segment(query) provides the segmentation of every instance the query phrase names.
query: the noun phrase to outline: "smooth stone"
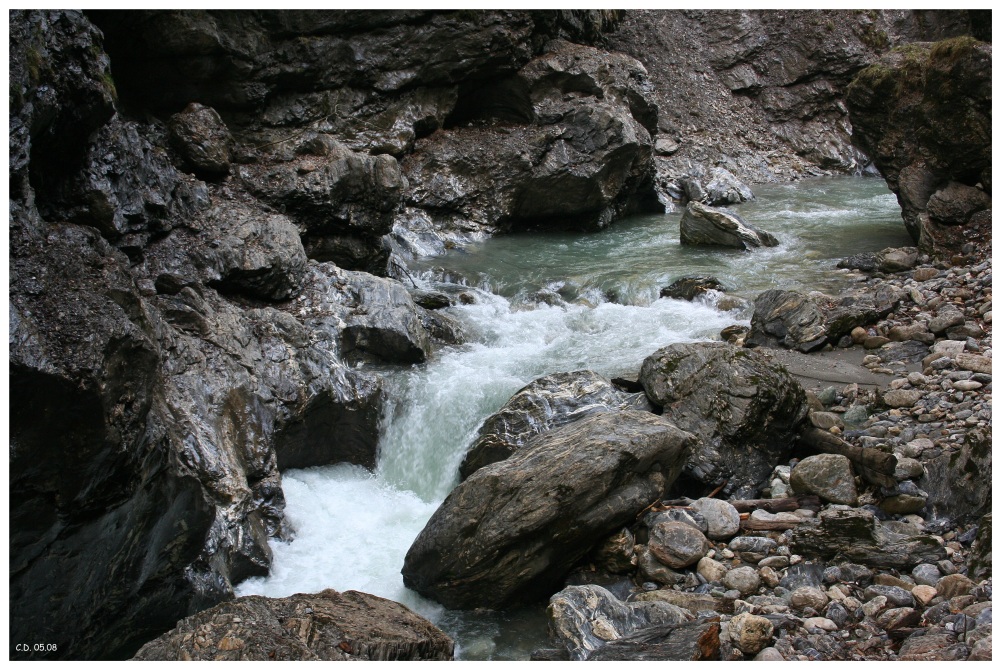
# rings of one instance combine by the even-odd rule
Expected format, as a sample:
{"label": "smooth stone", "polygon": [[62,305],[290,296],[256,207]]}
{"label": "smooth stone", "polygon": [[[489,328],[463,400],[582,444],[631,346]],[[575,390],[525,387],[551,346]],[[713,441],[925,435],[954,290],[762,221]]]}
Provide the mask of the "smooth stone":
{"label": "smooth stone", "polygon": [[738,533],[740,528],[740,514],[731,504],[723,500],[705,497],[697,500],[691,504],[692,509],[703,517],[707,525],[707,536],[714,540],[728,539]]}
{"label": "smooth stone", "polygon": [[932,564],[922,564],[915,566],[911,573],[915,582],[919,585],[932,586],[936,586],[941,579],[942,575],[938,567]]}
{"label": "smooth stone", "polygon": [[728,571],[727,567],[720,562],[708,557],[703,557],[698,561],[697,568],[697,573],[703,577],[708,582],[721,582]]}
{"label": "smooth stone", "polygon": [[648,543],[649,549],[656,558],[665,565],[673,569],[680,569],[691,565],[697,562],[710,550],[711,546],[705,536],[697,529],[685,523],[675,521],[657,522],[650,530]]}
{"label": "smooth stone", "polygon": [[880,502],[879,507],[886,513],[892,515],[916,513],[925,507],[926,501],[923,497],[915,495],[902,494],[887,498]]}
{"label": "smooth stone", "polygon": [[885,597],[888,605],[894,607],[901,607],[912,606],[914,602],[910,592],[897,586],[885,585],[872,585],[864,589],[864,600],[870,601],[878,597]]}
{"label": "smooth stone", "polygon": [[768,662],[781,661],[785,661],[785,659],[778,650],[772,647],[767,647],[760,651],[753,659],[755,661],[763,661]]}
{"label": "smooth stone", "polygon": [[945,599],[950,600],[955,597],[968,594],[976,584],[971,579],[961,574],[950,574],[940,579],[934,586],[937,590],[939,595]]}
{"label": "smooth stone", "polygon": [[924,468],[920,461],[916,459],[903,457],[905,458],[898,458],[894,475],[897,480],[906,480],[919,478],[924,475]]}
{"label": "smooth stone", "polygon": [[839,630],[838,626],[835,622],[824,617],[811,617],[803,620],[803,625],[807,632],[813,632],[820,631],[827,632],[834,632]]}
{"label": "smooth stone", "polygon": [[756,592],[760,585],[760,577],[755,568],[747,566],[738,567],[727,572],[722,581],[724,586],[733,590],[737,590],[740,594],[745,596]]}
{"label": "smooth stone", "polygon": [[915,406],[922,396],[922,392],[918,390],[892,390],[887,392],[882,396],[885,404],[893,408],[906,408]]}
{"label": "smooth stone", "polygon": [[794,590],[791,594],[790,600],[793,606],[800,610],[804,609],[808,607],[818,611],[823,609],[827,604],[830,598],[820,588],[812,586],[804,586]]}

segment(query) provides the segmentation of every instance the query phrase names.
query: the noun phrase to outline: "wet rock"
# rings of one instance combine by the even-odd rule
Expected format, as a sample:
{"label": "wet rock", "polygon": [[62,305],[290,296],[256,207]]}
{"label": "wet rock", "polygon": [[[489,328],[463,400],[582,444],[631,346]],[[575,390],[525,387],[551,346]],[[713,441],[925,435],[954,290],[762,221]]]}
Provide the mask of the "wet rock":
{"label": "wet rock", "polygon": [[913,269],[917,263],[918,257],[918,249],[914,247],[904,247],[902,248],[888,248],[878,252],[876,255],[876,266],[879,271],[890,273],[907,271]]}
{"label": "wet rock", "polygon": [[707,527],[706,535],[711,539],[718,540],[728,539],[739,531],[739,513],[732,505],[725,501],[712,498],[701,498],[692,503],[692,510],[702,515],[705,520]]}
{"label": "wet rock", "polygon": [[680,222],[680,240],[682,244],[699,245],[711,245],[731,247],[747,250],[763,246],[768,247],[778,246],[778,240],[771,234],[756,228],[730,210],[709,207],[696,202],[690,202]]}
{"label": "wet rock", "polygon": [[362,592],[325,590],[315,595],[299,594],[280,599],[250,596],[223,603],[180,621],[175,629],[143,646],[133,659],[141,661],[215,660],[233,661],[304,660],[449,660],[453,658],[454,642],[436,627],[400,604]]}
{"label": "wet rock", "polygon": [[761,651],[770,643],[774,633],[774,624],[766,618],[748,613],[744,613],[733,617],[729,622],[729,635],[733,645],[746,654],[755,654]]}
{"label": "wet rock", "polygon": [[923,562],[932,562],[942,559],[944,547],[928,535],[904,536],[883,528],[878,520],[869,512],[859,509],[844,510],[830,509],[820,513],[816,520],[802,523],[793,532],[792,542],[796,551],[829,559],[856,561],[876,568],[893,568],[912,567]]}
{"label": "wet rock", "polygon": [[714,277],[686,277],[675,281],[669,286],[660,290],[660,297],[664,297],[692,301],[697,297],[709,291],[714,291],[725,292],[724,286]]}
{"label": "wet rock", "polygon": [[550,632],[568,651],[572,659],[579,660],[588,659],[593,652],[607,643],[625,637],[631,633],[650,625],[677,625],[691,619],[692,615],[678,607],[662,601],[647,601],[632,603],[622,602],[604,588],[592,586],[569,586],[551,597],[547,610]]}
{"label": "wet rock", "polygon": [[601,375],[586,370],[575,372],[560,372],[537,379],[518,391],[501,409],[486,419],[458,470],[463,480],[481,467],[503,460],[524,445],[532,436],[573,422],[590,414],[640,406],[635,395],[623,392]]}
{"label": "wet rock", "polygon": [[626,411],[618,413],[600,413],[537,436],[510,458],[480,470],[457,487],[440,506],[408,551],[403,567],[404,583],[412,589],[454,608],[481,606],[505,607],[540,597],[604,536],[631,521],[654,500],[658,499],[679,473],[692,437],[654,414]]}
{"label": "wet rock", "polygon": [[[409,197],[411,205],[439,215],[441,226],[473,226],[490,231],[539,227],[604,228],[630,209],[641,205],[636,196],[653,196],[649,177],[652,164],[652,141],[645,123],[652,109],[646,101],[646,71],[635,59],[563,41],[552,41],[545,53],[528,63],[514,76],[468,87],[468,127],[418,140],[414,153],[405,159],[406,178],[416,186]],[[504,118],[497,118],[494,108],[502,111]],[[497,121],[517,121],[500,127]]]}
{"label": "wet rock", "polygon": [[202,178],[212,178],[227,175],[230,169],[230,156],[229,147],[233,140],[229,130],[217,112],[210,107],[193,102],[182,111],[172,116],[168,124],[170,141],[195,174]]}
{"label": "wet rock", "polygon": [[357,153],[331,140],[326,154],[322,156],[300,156],[290,162],[269,166],[243,165],[236,171],[244,186],[263,201],[278,207],[304,230],[303,241],[309,257],[319,261],[331,261],[344,268],[362,270],[384,274],[387,257],[380,238],[392,230],[394,216],[401,204],[405,182],[396,159],[386,155],[373,156]]}
{"label": "wet rock", "polygon": [[844,455],[821,454],[805,458],[792,469],[790,482],[794,490],[799,493],[814,494],[831,503],[853,505],[857,504],[857,490],[850,462]]}
{"label": "wet rock", "polygon": [[682,428],[698,436],[699,442],[685,470],[706,483],[718,483],[727,478],[733,488],[754,485],[764,480],[787,453],[797,427],[805,419],[807,408],[804,391],[783,367],[770,362],[762,354],[719,344],[677,344],[661,349],[644,360],[639,377],[649,399]]}
{"label": "wet rock", "polygon": [[710,550],[710,544],[701,532],[687,524],[670,520],[654,524],[650,529],[648,546],[653,555],[665,565],[673,569],[680,569],[691,565],[699,561]]}

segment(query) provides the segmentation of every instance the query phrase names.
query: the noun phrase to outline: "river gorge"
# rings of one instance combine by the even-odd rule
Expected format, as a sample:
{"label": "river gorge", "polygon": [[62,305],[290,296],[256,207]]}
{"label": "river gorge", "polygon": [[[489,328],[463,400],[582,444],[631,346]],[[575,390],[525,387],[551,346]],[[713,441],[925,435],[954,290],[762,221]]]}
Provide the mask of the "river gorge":
{"label": "river gorge", "polygon": [[991,651],[991,52],[988,11],[602,11],[11,11],[9,298],[11,659],[595,659],[989,659]]}

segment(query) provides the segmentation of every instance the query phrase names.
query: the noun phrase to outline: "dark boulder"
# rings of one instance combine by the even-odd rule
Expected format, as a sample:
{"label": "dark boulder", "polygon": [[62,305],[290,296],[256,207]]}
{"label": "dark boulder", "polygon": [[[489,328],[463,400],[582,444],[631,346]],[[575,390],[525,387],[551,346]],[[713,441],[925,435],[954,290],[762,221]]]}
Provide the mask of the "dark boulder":
{"label": "dark boulder", "polygon": [[230,145],[234,139],[219,114],[212,108],[193,102],[181,112],[172,116],[168,124],[170,141],[194,173],[203,178],[211,178],[225,176],[230,171]]}
{"label": "dark boulder", "polygon": [[901,203],[904,223],[921,250],[935,254],[957,254],[964,244],[989,238],[988,212],[991,208],[991,45],[966,36],[931,44],[913,44],[893,50],[877,62],[862,70],[847,89],[846,101],[854,130],[852,141],[870,156]]}
{"label": "dark boulder", "polygon": [[936,518],[945,518],[953,521],[966,522],[972,521],[990,510],[992,501],[992,452],[990,435],[979,429],[969,429],[965,434],[965,441],[957,449],[923,460],[924,475],[920,480],[920,487],[929,493],[928,504],[930,515]]}
{"label": "dark boulder", "polygon": [[713,277],[709,277],[697,276],[678,279],[671,284],[660,291],[660,297],[664,297],[692,301],[697,297],[709,291],[725,292],[725,288],[722,283]]}
{"label": "dark boulder", "polygon": [[11,633],[21,638],[49,629],[46,651],[11,654],[12,659],[115,657],[134,650],[134,645],[183,616],[196,589],[185,577],[185,571],[200,551],[216,511],[193,472],[171,465],[176,455],[167,438],[156,398],[161,393],[159,325],[157,315],[141,299],[124,258],[91,228],[50,225],[44,238],[28,237],[23,226],[11,227],[10,342],[10,593]]}
{"label": "dark boulder", "polygon": [[323,154],[298,156],[289,162],[272,165],[240,166],[237,172],[246,188],[262,200],[280,208],[303,229],[303,240],[309,257],[321,261],[331,261],[348,269],[368,270],[384,275],[388,255],[380,238],[392,230],[393,219],[401,204],[405,183],[396,160],[388,155],[373,156],[355,152],[332,140],[325,139]]}
{"label": "dark boulder", "polygon": [[746,250],[763,246],[770,247],[778,245],[778,240],[772,235],[751,225],[738,215],[728,209],[708,207],[697,202],[690,202],[680,222],[680,244],[725,246]]}
{"label": "dark boulder", "polygon": [[639,377],[648,397],[656,406],[663,407],[664,416],[699,438],[684,470],[707,485],[727,481],[730,489],[745,492],[765,479],[777,464],[784,461],[793,445],[798,427],[805,420],[808,409],[805,392],[796,380],[780,365],[771,361],[763,354],[722,343],[675,344],[659,350],[644,360]]}
{"label": "dark boulder", "polygon": [[610,641],[592,653],[587,659],[597,661],[696,661],[717,660],[721,658],[720,625],[718,621],[710,620],[703,622],[694,621],[678,625],[654,625],[643,628],[618,639]]}
{"label": "dark boulder", "polygon": [[353,591],[341,593],[329,589],[316,594],[298,594],[279,599],[251,595],[220,604],[180,621],[175,629],[144,645],[132,659],[140,661],[212,660],[216,661],[361,660],[381,661],[402,660],[453,660],[454,642],[436,627],[401,604],[365,593]]}
{"label": "dark boulder", "polygon": [[638,512],[660,497],[678,476],[692,437],[652,413],[626,411],[591,415],[563,427],[537,435],[509,458],[479,470],[458,486],[441,505],[409,549],[402,570],[405,585],[451,608],[506,608],[542,598],[551,593],[576,562],[596,547],[605,536],[634,520]]}
{"label": "dark boulder", "polygon": [[649,405],[644,396],[624,392],[603,377],[591,371],[557,373],[537,379],[518,391],[499,411],[488,417],[479,430],[476,438],[462,462],[459,473],[463,480],[482,467],[507,458],[535,435],[575,421],[594,413],[628,408],[643,409]]}

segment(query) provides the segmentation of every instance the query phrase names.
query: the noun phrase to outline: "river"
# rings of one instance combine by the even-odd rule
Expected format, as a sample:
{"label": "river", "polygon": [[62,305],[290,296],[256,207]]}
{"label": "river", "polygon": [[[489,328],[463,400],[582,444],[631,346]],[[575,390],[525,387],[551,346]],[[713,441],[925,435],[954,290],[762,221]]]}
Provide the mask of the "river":
{"label": "river", "polygon": [[745,219],[779,237],[779,247],[746,252],[679,246],[679,213],[635,216],[596,234],[540,233],[500,237],[413,262],[408,270],[423,287],[471,293],[476,300],[447,309],[464,327],[467,343],[438,351],[428,363],[385,373],[390,397],[376,472],[345,464],[284,473],[287,518],[295,534],[291,542],[272,541],[274,558],[271,576],[244,581],[236,593],[281,597],[300,592],[355,589],[399,601],[436,623],[456,640],[458,659],[527,659],[531,651],[546,644],[544,605],[514,613],[452,612],[404,588],[400,571],[405,553],[434,510],[457,483],[457,469],[480,423],[529,381],[551,372],[591,369],[608,376],[634,376],[645,356],[670,343],[715,339],[722,328],[735,323],[750,324],[746,310],[721,311],[713,300],[692,303],[658,298],[659,289],[682,277],[697,274],[716,276],[734,295],[748,299],[768,288],[835,291],[845,280],[834,268],[838,259],[856,253],[912,244],[903,227],[897,202],[880,179],[843,177],[806,180],[794,184],[757,186],[757,200],[734,207]]}

